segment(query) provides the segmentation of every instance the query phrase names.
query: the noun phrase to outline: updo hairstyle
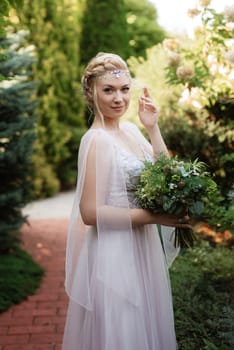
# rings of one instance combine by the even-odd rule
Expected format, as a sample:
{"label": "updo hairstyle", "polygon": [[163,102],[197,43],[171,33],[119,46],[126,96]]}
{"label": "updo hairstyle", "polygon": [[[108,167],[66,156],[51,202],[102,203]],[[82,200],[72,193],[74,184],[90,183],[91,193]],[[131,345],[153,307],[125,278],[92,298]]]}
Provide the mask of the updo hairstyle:
{"label": "updo hairstyle", "polygon": [[105,73],[109,71],[120,70],[128,70],[127,64],[119,55],[110,53],[100,52],[95,57],[91,59],[84,71],[81,82],[82,82],[84,96],[89,106],[94,107],[96,106],[98,110],[98,106],[96,105],[95,96],[96,92],[95,85],[96,78],[105,75]]}

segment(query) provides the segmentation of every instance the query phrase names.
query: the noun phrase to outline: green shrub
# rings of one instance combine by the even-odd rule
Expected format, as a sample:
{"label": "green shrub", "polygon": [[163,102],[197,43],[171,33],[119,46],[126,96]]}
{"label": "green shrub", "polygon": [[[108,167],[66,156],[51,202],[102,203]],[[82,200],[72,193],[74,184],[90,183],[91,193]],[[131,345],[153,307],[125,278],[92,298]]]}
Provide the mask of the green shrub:
{"label": "green shrub", "polygon": [[29,50],[22,48],[25,43],[25,31],[21,31],[17,33],[10,34],[0,40],[0,73],[4,78],[0,83],[0,178],[0,252],[5,253],[13,247],[19,242],[19,229],[24,220],[21,209],[25,204],[31,200],[32,186],[30,176],[32,169],[32,152],[33,146],[36,136],[35,129],[37,100],[35,98],[36,84],[29,81],[32,66],[34,59],[32,54]]}
{"label": "green shrub", "polygon": [[43,274],[43,269],[35,262],[33,260],[29,254],[19,248],[15,248],[10,254],[4,255],[0,255],[0,312],[7,310],[11,305],[16,304],[27,298],[27,296],[33,294],[40,284]]}
{"label": "green shrub", "polygon": [[183,251],[172,267],[170,272],[174,302],[176,331],[180,350],[220,349],[227,350],[234,346],[234,339],[232,334],[234,314],[234,305],[232,305],[234,285],[234,263],[232,250],[222,247],[212,247],[206,242],[201,241],[192,249]]}
{"label": "green shrub", "polygon": [[33,186],[33,198],[45,198],[53,195],[58,192],[60,188],[60,184],[58,179],[51,165],[47,161],[41,143],[37,142],[36,143],[34,148],[34,152],[32,157],[33,165],[32,173],[31,174],[31,178]]}

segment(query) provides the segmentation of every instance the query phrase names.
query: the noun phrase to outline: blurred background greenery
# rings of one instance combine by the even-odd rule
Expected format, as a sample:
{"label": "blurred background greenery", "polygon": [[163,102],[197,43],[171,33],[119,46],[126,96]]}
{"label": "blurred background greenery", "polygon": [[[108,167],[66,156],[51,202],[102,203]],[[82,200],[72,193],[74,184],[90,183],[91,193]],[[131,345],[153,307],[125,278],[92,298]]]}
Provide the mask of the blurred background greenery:
{"label": "blurred background greenery", "polygon": [[74,188],[77,175],[77,153],[80,140],[87,127],[90,116],[85,108],[80,81],[84,66],[99,51],[106,51],[118,53],[127,60],[134,79],[132,104],[125,118],[138,124],[137,111],[137,101],[144,85],[148,86],[160,110],[160,122],[166,142],[171,152],[183,158],[199,159],[206,162],[219,185],[221,190],[219,204],[210,208],[216,215],[212,223],[218,230],[233,229],[233,181],[234,159],[233,145],[234,135],[233,121],[234,101],[234,42],[233,6],[228,7],[220,14],[211,7],[212,1],[200,1],[196,8],[189,10],[188,16],[200,18],[200,25],[195,30],[192,38],[182,34],[174,36],[158,24],[158,14],[154,5],[148,0],[110,0],[106,1],[88,0],[2,0],[0,7],[0,25],[1,29],[0,48],[0,102],[1,108],[0,131],[1,183],[0,187],[1,243],[1,251],[7,250],[17,241],[17,232],[24,220],[20,209],[30,200],[50,196],[60,191]]}
{"label": "blurred background greenery", "polygon": [[[220,188],[220,195],[208,208],[212,214],[212,219],[204,224],[228,238],[225,250],[214,250],[204,245],[182,255],[172,271],[172,280],[175,299],[177,333],[181,349],[228,349],[233,340],[229,331],[231,319],[226,313],[233,314],[228,305],[224,310],[224,303],[230,303],[230,293],[233,280],[233,270],[231,262],[231,247],[234,239],[229,236],[234,233],[233,176],[234,162],[234,6],[226,7],[222,13],[214,11],[211,0],[199,0],[196,7],[189,10],[188,15],[191,19],[198,16],[201,22],[192,35],[169,33],[158,24],[158,14],[154,5],[148,0],[0,0],[0,231],[1,283],[5,286],[8,265],[17,269],[21,264],[18,259],[26,261],[23,271],[34,263],[27,263],[28,259],[20,250],[20,228],[25,219],[20,211],[30,200],[51,196],[58,192],[74,188],[77,175],[77,154],[81,137],[87,129],[89,114],[85,108],[80,81],[84,66],[99,50],[117,53],[127,60],[133,77],[132,102],[125,118],[139,125],[137,114],[137,102],[143,86],[147,85],[160,110],[160,125],[171,154],[186,159],[199,159],[206,162]],[[212,293],[214,297],[209,309],[210,333],[206,334],[198,324],[207,317],[203,313]],[[193,330],[197,328],[200,333],[194,332],[188,339],[186,331],[191,323],[190,314],[191,300],[200,305],[194,318]],[[18,286],[13,285],[11,301],[4,301],[0,310],[21,299],[20,291],[15,301],[15,290],[24,285],[20,278]],[[219,324],[221,310],[225,311],[222,336],[216,332],[214,323]],[[211,277],[208,295],[201,291],[208,272]],[[30,280],[32,275],[37,275],[39,283],[43,272],[39,267],[35,272],[31,270],[25,278]],[[15,254],[14,262],[6,262],[6,255],[11,257]],[[220,287],[225,279],[228,294]],[[215,266],[220,266],[218,278]],[[8,298],[10,288],[5,288]],[[211,241],[214,248],[218,242]],[[187,290],[182,301],[183,290]],[[187,283],[191,288],[183,287]],[[25,289],[22,294],[25,298]]]}

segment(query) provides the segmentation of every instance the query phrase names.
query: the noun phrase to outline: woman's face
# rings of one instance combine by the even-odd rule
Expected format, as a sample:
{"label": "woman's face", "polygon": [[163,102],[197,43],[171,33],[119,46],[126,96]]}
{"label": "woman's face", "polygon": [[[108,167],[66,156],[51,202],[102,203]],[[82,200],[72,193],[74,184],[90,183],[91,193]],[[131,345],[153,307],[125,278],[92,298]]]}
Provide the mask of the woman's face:
{"label": "woman's face", "polygon": [[123,73],[117,76],[110,73],[108,73],[103,76],[96,79],[96,91],[97,103],[100,111],[103,115],[105,119],[115,119],[120,117],[124,114],[127,109],[129,105],[130,99],[130,91],[131,81],[129,75]]}

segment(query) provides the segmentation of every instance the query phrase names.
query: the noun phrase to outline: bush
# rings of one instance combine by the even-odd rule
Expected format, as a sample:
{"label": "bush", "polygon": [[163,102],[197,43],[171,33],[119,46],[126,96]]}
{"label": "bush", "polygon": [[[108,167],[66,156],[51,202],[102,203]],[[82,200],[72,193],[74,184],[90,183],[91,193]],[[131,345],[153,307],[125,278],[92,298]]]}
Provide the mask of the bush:
{"label": "bush", "polygon": [[37,102],[34,97],[36,87],[34,83],[28,81],[31,66],[33,62],[33,57],[30,52],[21,48],[25,41],[25,30],[18,33],[9,35],[6,38],[1,40],[0,43],[2,49],[0,53],[4,54],[0,59],[0,74],[6,78],[0,82],[0,103],[1,107],[0,112],[0,163],[1,161],[0,174],[1,179],[0,186],[0,252],[6,253],[19,242],[19,238],[18,231],[24,220],[21,209],[31,199],[32,187],[30,176],[32,168],[32,163],[31,159],[32,155],[33,144],[36,137],[35,132],[35,113]]}
{"label": "bush", "polygon": [[232,250],[220,246],[215,248],[210,246],[207,242],[201,241],[194,248],[182,252],[175,262],[170,271],[175,313],[175,326],[180,350],[214,349],[225,350],[231,349],[234,345],[234,340],[232,332],[234,312],[234,307],[232,303],[234,286],[234,263]]}
{"label": "bush", "polygon": [[40,284],[43,274],[43,269],[39,266],[32,260],[31,256],[19,248],[15,248],[10,254],[6,255],[0,255],[0,312],[7,310],[11,305],[16,304],[27,298],[27,296],[33,294]]}

